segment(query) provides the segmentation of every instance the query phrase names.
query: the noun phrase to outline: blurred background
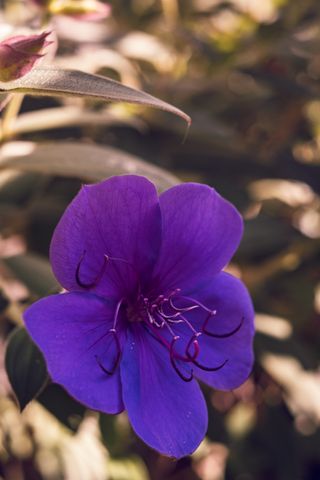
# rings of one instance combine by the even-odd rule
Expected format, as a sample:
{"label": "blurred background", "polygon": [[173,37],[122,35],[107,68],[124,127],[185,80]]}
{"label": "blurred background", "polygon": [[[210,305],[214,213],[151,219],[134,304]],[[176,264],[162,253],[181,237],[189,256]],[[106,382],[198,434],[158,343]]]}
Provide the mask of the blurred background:
{"label": "blurred background", "polygon": [[[8,123],[1,138],[0,173],[0,478],[7,480],[148,480],[320,480],[320,372],[319,368],[320,316],[320,5],[318,0],[113,0],[109,17],[94,23],[66,15],[53,15],[48,28],[55,31],[59,43],[54,65],[106,75],[176,105],[192,117],[192,125],[186,136],[185,122],[167,113],[126,104],[109,104],[87,99],[24,96],[19,115]],[[50,239],[56,223],[82,183],[129,171],[144,174],[157,183],[160,192],[179,181],[199,181],[211,185],[238,207],[245,219],[245,235],[229,271],[242,278],[251,292],[256,310],[256,365],[249,380],[235,391],[224,393],[204,388],[209,410],[209,427],[206,439],[193,456],[177,461],[162,457],[141,443],[131,431],[125,414],[113,417],[87,411],[56,385],[49,384],[20,414],[5,372],[3,360],[8,335],[22,322],[21,313],[28,303],[59,290],[47,258]],[[12,27],[41,27],[44,17],[41,2],[2,1],[2,34]],[[22,370],[28,386],[37,384],[39,371],[34,368],[32,347],[20,337],[16,339],[15,368]]]}

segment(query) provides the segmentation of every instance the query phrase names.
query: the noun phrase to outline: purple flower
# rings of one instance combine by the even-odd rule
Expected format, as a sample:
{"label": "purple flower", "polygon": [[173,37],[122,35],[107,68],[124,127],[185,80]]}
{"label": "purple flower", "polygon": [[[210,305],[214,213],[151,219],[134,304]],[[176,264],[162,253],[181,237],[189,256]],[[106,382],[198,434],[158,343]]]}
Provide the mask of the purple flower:
{"label": "purple flower", "polygon": [[163,454],[179,457],[192,453],[205,435],[207,427],[207,408],[196,378],[218,389],[231,390],[246,381],[252,366],[253,310],[250,298],[241,281],[221,270],[229,261],[238,246],[242,232],[242,220],[235,208],[208,186],[192,183],[176,186],[158,196],[153,184],[143,177],[127,175],[111,178],[96,185],[84,186],[67,209],[56,229],[51,244],[51,262],[56,277],[68,292],[44,298],[27,309],[25,316],[27,329],[44,354],[51,377],[79,401],[93,409],[114,414],[126,409],[135,432],[149,445]]}
{"label": "purple flower", "polygon": [[32,69],[36,62],[43,57],[42,50],[53,42],[47,41],[47,38],[51,32],[44,32],[40,34],[25,36],[14,36],[0,42],[0,81],[7,82],[19,78],[27,74]]}

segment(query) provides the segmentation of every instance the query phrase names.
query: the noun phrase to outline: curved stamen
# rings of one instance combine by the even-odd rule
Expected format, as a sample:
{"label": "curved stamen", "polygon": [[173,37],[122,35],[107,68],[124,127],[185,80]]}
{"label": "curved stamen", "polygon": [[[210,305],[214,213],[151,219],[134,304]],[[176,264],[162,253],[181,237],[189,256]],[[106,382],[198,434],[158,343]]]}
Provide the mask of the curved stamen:
{"label": "curved stamen", "polygon": [[158,315],[156,311],[154,315],[149,314],[148,316],[150,315],[151,320],[150,321],[157,327],[162,329],[165,324],[165,320],[160,316],[162,315]]}
{"label": "curved stamen", "polygon": [[113,326],[111,330],[110,328],[110,331],[116,331],[116,326],[118,321],[119,311],[120,313],[120,308],[123,303],[125,299],[123,297],[117,304],[115,311],[113,322]]}
{"label": "curved stamen", "polygon": [[[174,337],[171,343],[171,344],[159,333],[158,329],[154,328],[152,325],[148,325],[143,323],[142,325],[149,334],[157,341],[162,345],[167,348],[170,352],[173,347],[172,342],[175,343],[176,341],[180,339],[180,337],[178,336]],[[174,351],[172,351],[172,355],[174,356],[175,360],[179,360],[190,363],[191,359],[187,356],[183,356]]]}
{"label": "curved stamen", "polygon": [[242,326],[244,321],[244,317],[242,317],[240,323],[231,331],[225,333],[217,334],[219,333],[208,332],[210,331],[206,330],[206,327],[210,318],[208,316],[202,327],[202,333],[214,338],[227,338],[232,336],[239,331]]}
{"label": "curved stamen", "polygon": [[184,323],[184,320],[179,316],[178,318],[174,319],[170,318],[166,319],[166,321],[172,324],[179,324]]}
{"label": "curved stamen", "polygon": [[176,360],[177,357],[174,351],[174,346],[175,342],[180,338],[178,337],[174,337],[172,340],[170,347],[170,360],[173,367],[176,372],[183,381],[188,382],[192,381],[193,379],[193,371],[191,368],[190,375],[188,376],[184,375],[184,374],[178,367]]}
{"label": "curved stamen", "polygon": [[[195,333],[190,339],[185,350],[186,356],[189,360],[193,362],[198,356],[200,351],[200,348],[199,343],[197,339],[201,334],[202,333]],[[192,346],[194,350],[192,355],[191,356],[190,350]]]}
{"label": "curved stamen", "polygon": [[189,349],[191,348],[191,344],[195,342],[194,349],[195,349],[194,353],[191,357],[190,359],[188,355],[182,355],[174,351],[174,345],[179,339],[180,341],[180,336],[176,335],[177,336],[174,336],[171,342],[171,344],[169,344],[169,352],[172,348],[172,355],[174,356],[175,360],[180,360],[184,362],[190,363],[192,360],[192,358],[196,358],[198,354],[197,350],[197,346],[196,344],[198,343],[196,339],[194,339],[195,336],[192,337],[187,346],[185,352]]}
{"label": "curved stamen", "polygon": [[116,348],[116,353],[114,361],[111,369],[110,370],[105,367],[102,362],[99,356],[95,354],[95,359],[103,372],[110,376],[114,374],[119,364],[121,356],[121,347],[117,332],[113,327],[112,329],[110,329],[107,335],[107,336],[111,334],[112,335],[115,342]]}
{"label": "curved stamen", "polygon": [[113,327],[101,338],[106,338],[111,335],[115,343],[116,348],[116,352],[112,367],[111,369],[106,368],[103,364],[99,356],[95,354],[95,359],[103,372],[110,376],[114,374],[119,364],[122,352],[120,342],[116,328],[118,321],[119,314],[121,306],[124,301],[124,297],[117,303],[115,311],[113,322]]}
{"label": "curved stamen", "polygon": [[176,312],[173,314],[166,314],[163,310],[163,308],[161,304],[158,308],[157,306],[157,310],[161,316],[168,320],[172,320],[180,316],[180,312]]}
{"label": "curved stamen", "polygon": [[[215,372],[223,368],[229,360],[227,359],[218,365],[214,366],[203,365],[198,359],[200,351],[199,337],[203,334],[216,338],[227,338],[237,333],[243,324],[244,318],[242,318],[240,324],[236,326],[233,330],[225,333],[215,333],[207,330],[207,326],[210,319],[217,314],[217,310],[212,310],[194,298],[180,295],[181,290],[177,289],[166,295],[160,295],[155,299],[151,300],[147,297],[139,295],[137,299],[137,318],[141,321],[143,326],[149,334],[169,351],[170,361],[172,366],[181,379],[186,382],[190,382],[194,377],[193,366],[208,372]],[[178,324],[184,324],[191,332],[189,339],[185,339],[186,345],[182,343],[184,350],[180,354],[176,350],[176,341],[182,340],[176,329]],[[197,331],[193,324],[192,318],[188,320],[188,313],[196,309],[201,309],[204,314],[201,330]],[[191,302],[191,305],[178,307],[174,301],[176,297],[178,301]],[[167,333],[161,332],[164,327],[170,335],[171,339],[167,340]],[[185,372],[186,364],[190,365]]]}
{"label": "curved stamen", "polygon": [[[169,304],[172,309],[177,312],[180,313],[180,312],[183,313],[190,311],[191,311],[200,307],[200,305],[194,305],[187,307],[178,307],[173,304],[172,298],[169,298],[168,301]],[[187,298],[186,296],[185,298]]]}
{"label": "curved stamen", "polygon": [[[187,346],[186,351],[186,355],[193,364],[202,370],[210,372],[220,370],[228,361],[228,359],[223,362],[223,363],[219,365],[214,367],[210,367],[203,365],[199,362],[196,360],[200,352],[200,348],[199,343],[197,339],[201,334],[201,332],[198,332],[192,336]],[[194,350],[193,354],[190,353],[190,349],[192,345],[194,349]]]}
{"label": "curved stamen", "polygon": [[155,310],[155,314],[162,319],[161,326],[162,326],[166,325],[169,329],[169,324],[178,324],[185,323],[185,319],[182,316],[180,312],[178,312],[172,315],[168,315],[164,313],[162,307],[160,306]]}
{"label": "curved stamen", "polygon": [[152,316],[153,320],[152,324],[153,324],[159,328],[160,329],[166,327],[169,332],[172,336],[173,337],[175,337],[175,334],[170,325],[166,320],[161,317],[161,315],[156,313],[157,317],[160,318],[160,322],[162,323],[159,323],[156,321],[154,316]]}
{"label": "curved stamen", "polygon": [[196,360],[195,359],[191,361],[194,365],[202,370],[206,371],[211,372],[217,371],[224,367],[225,365],[228,361],[228,359],[227,359],[219,365],[214,367],[210,367],[203,365]]}
{"label": "curved stamen", "polygon": [[104,261],[100,271],[92,282],[88,282],[88,283],[81,281],[80,276],[80,269],[86,253],[86,250],[84,250],[81,256],[78,264],[76,269],[75,276],[76,282],[81,288],[88,289],[95,287],[99,282],[101,279],[104,273],[106,265],[110,257],[104,256]]}
{"label": "curved stamen", "polygon": [[194,303],[197,306],[201,308],[207,312],[212,316],[216,314],[216,310],[212,310],[207,307],[203,304],[197,300],[191,297],[183,296],[179,297],[186,300],[187,300]]}

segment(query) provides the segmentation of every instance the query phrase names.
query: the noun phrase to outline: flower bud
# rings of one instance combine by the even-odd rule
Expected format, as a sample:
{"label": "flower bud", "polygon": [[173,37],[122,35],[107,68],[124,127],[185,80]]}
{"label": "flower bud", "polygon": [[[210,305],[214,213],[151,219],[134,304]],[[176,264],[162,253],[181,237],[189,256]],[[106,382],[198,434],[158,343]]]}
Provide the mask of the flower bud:
{"label": "flower bud", "polygon": [[109,16],[111,8],[108,4],[101,2],[98,0],[32,0],[33,3],[40,7],[44,8],[52,15],[62,15],[71,16],[83,20],[100,20],[105,18]]}
{"label": "flower bud", "polygon": [[110,6],[101,2],[97,0],[52,0],[49,5],[49,11],[53,14],[73,16],[82,20],[99,20],[105,18],[109,15],[110,11]]}
{"label": "flower bud", "polygon": [[11,37],[1,42],[0,43],[0,81],[7,82],[21,77],[27,74],[32,69],[35,64],[43,55],[42,50],[52,43],[46,40],[48,36],[52,32],[44,32],[39,34],[24,36],[20,35]]}

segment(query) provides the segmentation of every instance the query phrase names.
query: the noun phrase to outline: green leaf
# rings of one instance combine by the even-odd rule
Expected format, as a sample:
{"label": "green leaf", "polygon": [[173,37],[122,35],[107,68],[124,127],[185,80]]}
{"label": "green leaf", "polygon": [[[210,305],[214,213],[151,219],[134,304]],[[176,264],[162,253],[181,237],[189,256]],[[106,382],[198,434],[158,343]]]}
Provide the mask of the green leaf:
{"label": "green leaf", "polygon": [[22,411],[28,403],[38,395],[39,395],[48,382],[48,375],[45,362],[42,354],[38,348],[33,342],[24,328],[19,327],[12,332],[9,338],[5,356],[5,364],[8,377],[19,404]]}
{"label": "green leaf", "polygon": [[16,80],[8,82],[0,82],[0,91],[7,92],[16,92],[37,95],[68,96],[76,96],[94,98],[112,102],[124,102],[144,105],[166,111],[176,115],[182,118],[190,125],[191,121],[190,117],[182,111],[175,107],[142,91],[131,88],[107,77],[91,74],[75,70],[60,69],[52,67],[33,68],[28,74]]}

